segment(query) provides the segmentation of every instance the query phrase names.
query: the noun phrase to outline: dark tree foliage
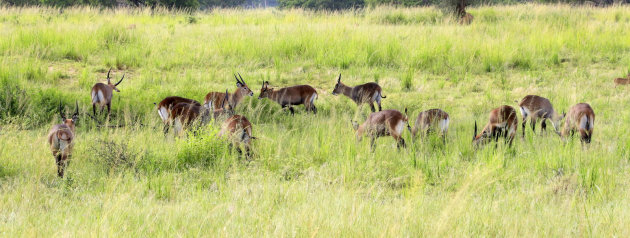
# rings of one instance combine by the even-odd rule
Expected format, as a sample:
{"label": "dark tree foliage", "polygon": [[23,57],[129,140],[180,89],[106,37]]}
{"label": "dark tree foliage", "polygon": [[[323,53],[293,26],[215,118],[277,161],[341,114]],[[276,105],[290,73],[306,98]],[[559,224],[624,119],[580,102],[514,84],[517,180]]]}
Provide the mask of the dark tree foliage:
{"label": "dark tree foliage", "polygon": [[278,0],[278,6],[282,8],[303,8],[317,10],[339,10],[357,8],[362,8],[365,4],[364,0]]}

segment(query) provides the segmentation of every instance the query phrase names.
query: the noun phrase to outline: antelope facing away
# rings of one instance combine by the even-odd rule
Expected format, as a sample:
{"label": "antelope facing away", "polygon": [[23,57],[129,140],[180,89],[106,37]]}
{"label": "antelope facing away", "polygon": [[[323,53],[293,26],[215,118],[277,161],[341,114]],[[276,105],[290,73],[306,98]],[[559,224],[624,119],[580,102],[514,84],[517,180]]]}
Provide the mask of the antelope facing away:
{"label": "antelope facing away", "polygon": [[595,113],[589,104],[583,103],[579,103],[570,108],[568,115],[567,115],[563,130],[561,135],[564,137],[568,136],[572,136],[577,130],[580,134],[581,142],[587,144],[591,142],[593,131],[595,117]]}
{"label": "antelope facing away", "polygon": [[477,124],[475,121],[473,140],[473,145],[478,146],[484,144],[489,141],[493,139],[496,141],[502,136],[506,139],[506,143],[508,143],[511,148],[512,143],[518,127],[518,121],[515,109],[512,107],[507,105],[503,105],[491,111],[489,115],[489,121],[479,134],[477,134]]}
{"label": "antelope facing away", "polygon": [[518,103],[523,118],[522,125],[522,132],[523,138],[525,135],[525,130],[527,119],[529,118],[532,130],[535,134],[535,128],[537,120],[541,118],[541,133],[546,130],[546,120],[549,120],[552,124],[556,133],[559,133],[559,126],[560,121],[564,118],[565,114],[558,114],[554,109],[552,105],[549,100],[543,97],[538,96],[534,95],[527,95]]}
{"label": "antelope facing away", "polygon": [[226,120],[223,124],[221,130],[218,135],[220,137],[226,136],[231,143],[231,145],[236,147],[239,153],[243,153],[242,152],[241,148],[244,148],[247,157],[251,157],[251,140],[256,138],[252,136],[252,126],[246,117],[239,115],[233,115]]}
{"label": "antelope facing away", "polygon": [[158,113],[164,124],[164,134],[168,133],[169,126],[172,122],[170,120],[173,107],[179,103],[185,103],[192,104],[196,106],[201,106],[201,104],[195,100],[176,96],[170,96],[165,98],[157,104],[155,103]]}
{"label": "antelope facing away", "polygon": [[107,112],[109,116],[111,107],[111,102],[113,94],[113,91],[120,92],[120,91],[117,87],[122,81],[125,75],[123,75],[121,79],[115,84],[111,84],[110,72],[111,74],[111,67],[107,75],[107,84],[101,83],[96,83],[93,87],[91,91],[92,104],[93,110],[93,114],[96,115],[96,106],[98,105],[100,109],[101,114],[105,106],[107,107]]}
{"label": "antelope facing away", "polygon": [[415,122],[412,132],[413,137],[415,137],[419,134],[424,137],[434,129],[437,129],[437,131],[442,137],[443,142],[447,141],[446,140],[446,135],[448,131],[449,123],[450,119],[448,113],[440,109],[430,109],[419,113]]}
{"label": "antelope facing away", "polygon": [[294,110],[292,106],[304,104],[307,111],[311,111],[315,114],[317,113],[317,109],[314,104],[314,102],[317,98],[317,94],[316,90],[312,87],[308,85],[302,85],[287,87],[276,90],[272,88],[269,88],[269,82],[265,81],[262,86],[260,94],[258,99],[268,98],[276,102],[282,106],[282,108],[288,108],[293,116]]}
{"label": "antelope facing away", "polygon": [[630,72],[627,77],[623,78],[617,78],[614,80],[615,86],[616,87],[620,85],[625,85],[630,84]]}
{"label": "antelope facing away", "polygon": [[78,118],[78,103],[76,103],[76,109],[73,115],[68,119],[65,115],[62,109],[61,102],[59,108],[59,112],[62,120],[61,124],[54,125],[49,132],[48,137],[48,142],[52,153],[56,160],[58,176],[63,178],[65,169],[70,159],[73,147],[75,136],[75,126],[77,122]]}
{"label": "antelope facing away", "polygon": [[221,92],[211,92],[206,95],[204,102],[204,106],[211,109],[221,109],[221,104],[226,94],[228,95],[228,104],[231,109],[235,109],[238,104],[242,101],[245,96],[253,96],[253,92],[244,81],[242,77],[238,73],[238,78],[235,74],[237,88],[235,92],[231,94]]}
{"label": "antelope facing away", "polygon": [[374,101],[378,104],[379,111],[383,110],[382,109],[381,104],[381,99],[386,97],[382,95],[382,90],[380,86],[376,83],[372,82],[351,87],[347,86],[340,82],[341,78],[341,74],[340,73],[338,80],[332,93],[334,95],[343,94],[351,99],[360,106],[361,104],[366,103],[370,105],[372,112],[375,112]]}
{"label": "antelope facing away", "polygon": [[372,150],[374,150],[377,137],[392,136],[397,142],[397,146],[399,149],[406,146],[402,134],[406,125],[409,130],[411,129],[408,123],[407,110],[405,107],[405,114],[404,114],[397,110],[387,110],[371,113],[363,124],[359,125],[353,121],[353,127],[356,131],[356,137],[359,142],[365,134],[370,137],[370,143]]}
{"label": "antelope facing away", "polygon": [[221,104],[221,108],[213,110],[193,103],[181,102],[172,107],[172,110],[170,115],[169,122],[174,124],[175,128],[175,133],[178,134],[182,130],[192,125],[195,121],[199,120],[201,125],[205,125],[209,122],[211,118],[215,119],[215,120],[224,115],[228,114],[229,110],[229,105],[227,105],[228,95],[225,93],[223,102]]}

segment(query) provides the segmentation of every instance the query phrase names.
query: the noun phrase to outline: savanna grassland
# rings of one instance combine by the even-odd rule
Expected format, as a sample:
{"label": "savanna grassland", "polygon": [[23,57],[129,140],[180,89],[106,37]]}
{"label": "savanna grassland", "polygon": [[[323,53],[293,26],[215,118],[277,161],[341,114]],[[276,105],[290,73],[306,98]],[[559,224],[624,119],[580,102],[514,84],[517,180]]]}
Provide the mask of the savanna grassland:
{"label": "savanna grassland", "polygon": [[[459,236],[630,236],[630,130],[629,87],[614,87],[613,80],[630,72],[630,9],[627,5],[604,8],[532,5],[473,7],[474,23],[464,27],[434,8],[399,9],[381,8],[332,13],[316,13],[298,10],[221,10],[199,13],[120,9],[74,8],[61,10],[46,8],[1,8],[0,17],[0,235],[5,237],[28,236],[121,236],[125,237],[180,236],[268,236],[272,237]],[[596,114],[593,144],[583,148],[577,138],[564,141],[554,134],[519,136],[511,149],[501,143],[474,150],[471,145],[474,121],[484,125],[491,109],[504,104],[511,105],[529,93],[548,97],[558,111],[567,111],[572,104],[590,102]],[[207,91],[235,90],[235,72],[239,72],[255,93],[235,109],[253,123],[254,155],[249,161],[229,149],[226,143],[215,137],[219,125],[211,124],[190,135],[164,135],[153,103],[174,94],[202,101]],[[412,141],[409,131],[404,132],[409,148],[398,151],[392,138],[379,138],[375,153],[370,153],[369,138],[357,143],[350,120],[364,121],[370,107],[359,108],[346,97],[330,95],[339,72],[347,85],[376,81],[383,87],[384,109],[409,109],[412,126],[418,111],[440,107],[452,116],[446,146],[437,138]],[[55,109],[61,101],[70,112],[77,100],[81,111],[75,150],[65,178],[57,178],[55,163],[46,143],[47,130],[60,119]],[[294,117],[267,99],[257,100],[263,79],[275,87],[309,83],[319,91],[318,115],[306,114],[301,106]],[[90,89],[94,83],[103,81],[110,66],[115,80],[126,74],[114,98],[111,118],[106,126],[99,126],[86,114],[91,112]]]}

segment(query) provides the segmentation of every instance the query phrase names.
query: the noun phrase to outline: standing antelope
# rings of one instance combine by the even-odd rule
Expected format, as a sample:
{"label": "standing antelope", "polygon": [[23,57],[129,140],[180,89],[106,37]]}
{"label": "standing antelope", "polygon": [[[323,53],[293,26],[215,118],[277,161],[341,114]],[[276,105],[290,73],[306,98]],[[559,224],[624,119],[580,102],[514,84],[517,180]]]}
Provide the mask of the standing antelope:
{"label": "standing antelope", "polygon": [[116,88],[123,80],[125,75],[123,75],[121,79],[115,84],[112,84],[110,79],[111,67],[107,75],[107,84],[101,83],[96,83],[93,87],[91,91],[92,104],[93,108],[93,113],[96,117],[96,106],[98,105],[100,109],[101,114],[105,106],[107,106],[107,112],[109,116],[111,108],[111,102],[113,94],[113,91],[120,92],[120,90]]}
{"label": "standing antelope", "polygon": [[566,118],[565,124],[561,135],[565,137],[569,135],[572,137],[576,130],[579,132],[582,143],[590,143],[592,137],[595,117],[595,113],[589,104],[585,103],[579,103],[570,108],[568,115]]}
{"label": "standing antelope", "polygon": [[225,93],[223,102],[221,104],[221,108],[213,110],[193,103],[183,102],[178,103],[174,106],[172,108],[169,119],[169,123],[174,123],[175,125],[176,134],[179,134],[180,131],[188,127],[197,120],[199,119],[201,125],[205,125],[209,122],[211,118],[217,119],[223,115],[227,114],[230,110],[229,109],[229,105],[227,105],[228,95]]}
{"label": "standing antelope", "polygon": [[413,128],[411,132],[415,138],[419,131],[421,136],[426,136],[434,128],[439,129],[438,133],[442,135],[443,142],[447,141],[446,140],[446,135],[448,130],[449,124],[449,115],[444,111],[440,109],[430,109],[419,113],[416,120]]}
{"label": "standing antelope", "polygon": [[357,140],[360,141],[365,134],[370,137],[370,144],[373,151],[375,148],[375,142],[378,137],[391,136],[397,141],[397,148],[405,147],[405,142],[401,135],[406,125],[409,130],[411,129],[408,123],[407,110],[405,107],[405,114],[404,114],[397,110],[387,110],[371,113],[363,124],[359,125],[353,121],[353,128],[355,128]]}
{"label": "standing antelope", "polygon": [[297,105],[304,104],[307,111],[311,111],[316,114],[317,113],[317,109],[314,104],[314,102],[318,96],[316,90],[312,87],[308,85],[302,85],[287,87],[276,90],[269,88],[269,82],[265,81],[262,86],[260,94],[258,99],[268,98],[276,102],[282,106],[282,108],[288,108],[293,116],[294,114],[294,110],[292,106]]}
{"label": "standing antelope", "polygon": [[474,127],[473,144],[476,146],[483,144],[490,140],[494,139],[496,143],[497,139],[502,136],[506,139],[506,143],[508,143],[511,148],[512,143],[518,127],[518,121],[515,109],[512,107],[507,105],[503,105],[491,111],[489,115],[489,121],[486,126],[482,129],[481,133],[477,134],[477,125],[476,121]]}
{"label": "standing antelope", "polygon": [[233,115],[224,122],[222,126],[221,130],[218,135],[220,137],[227,136],[229,141],[231,142],[231,145],[236,147],[239,153],[242,153],[241,147],[245,149],[246,154],[247,158],[251,156],[251,140],[256,138],[252,136],[252,126],[246,117],[239,115]]}
{"label": "standing antelope", "polygon": [[220,92],[211,92],[206,95],[204,102],[204,106],[208,108],[220,109],[221,103],[226,94],[228,96],[228,103],[231,109],[235,109],[238,104],[242,101],[245,96],[253,96],[253,92],[244,81],[242,77],[238,73],[238,78],[235,74],[237,90],[232,94]]}
{"label": "standing antelope", "polygon": [[75,112],[70,119],[67,119],[62,109],[61,102],[59,105],[59,113],[62,119],[62,123],[53,126],[49,132],[48,137],[48,142],[52,153],[56,160],[58,176],[63,178],[64,174],[64,171],[70,159],[73,147],[75,135],[75,126],[78,119],[78,103],[77,101]]}
{"label": "standing antelope", "polygon": [[348,97],[354,101],[359,106],[364,103],[369,104],[372,112],[375,112],[374,101],[378,104],[379,111],[382,111],[381,104],[381,99],[386,97],[382,95],[382,90],[380,86],[376,83],[372,82],[351,87],[347,86],[340,82],[341,78],[341,74],[340,73],[338,80],[332,93],[334,95],[342,94]]}
{"label": "standing antelope", "polygon": [[170,120],[173,107],[179,103],[185,103],[192,104],[196,106],[201,106],[201,104],[195,100],[176,96],[170,96],[165,98],[157,104],[155,103],[158,113],[164,124],[164,134],[168,133],[169,126],[172,122]]}
{"label": "standing antelope", "polygon": [[541,125],[541,133],[546,130],[546,120],[548,119],[552,124],[556,133],[558,133],[559,129],[559,125],[560,121],[564,118],[565,114],[559,114],[554,110],[552,105],[549,100],[543,97],[538,96],[534,95],[527,95],[520,101],[518,105],[519,105],[523,120],[522,123],[522,132],[523,138],[525,135],[525,129],[527,120],[529,117],[532,130],[535,134],[535,129],[536,123],[539,118],[542,120]]}

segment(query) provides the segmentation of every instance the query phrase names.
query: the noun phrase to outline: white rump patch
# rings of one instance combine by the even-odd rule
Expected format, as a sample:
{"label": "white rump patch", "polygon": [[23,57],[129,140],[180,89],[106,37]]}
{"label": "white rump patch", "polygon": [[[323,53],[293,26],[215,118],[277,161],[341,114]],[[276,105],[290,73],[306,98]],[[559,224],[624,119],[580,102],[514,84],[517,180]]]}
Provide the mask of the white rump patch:
{"label": "white rump patch", "polygon": [[589,119],[588,121],[587,115],[583,115],[580,120],[579,127],[581,129],[590,130],[592,127],[592,123]]}
{"label": "white rump patch", "polygon": [[528,115],[531,115],[531,112],[529,111],[530,110],[524,107],[520,107],[521,115],[522,113],[523,120],[525,120]]}
{"label": "white rump patch", "polygon": [[447,118],[442,120],[441,120],[439,124],[440,129],[442,133],[445,133],[448,129],[449,123],[449,119]]}
{"label": "white rump patch", "polygon": [[167,109],[165,107],[161,107],[158,109],[158,113],[159,115],[163,121],[164,122],[166,122],[168,119],[169,115]]}
{"label": "white rump patch", "polygon": [[402,133],[405,127],[405,124],[401,119],[396,126],[395,128],[395,132],[396,131],[398,135],[402,135]]}

